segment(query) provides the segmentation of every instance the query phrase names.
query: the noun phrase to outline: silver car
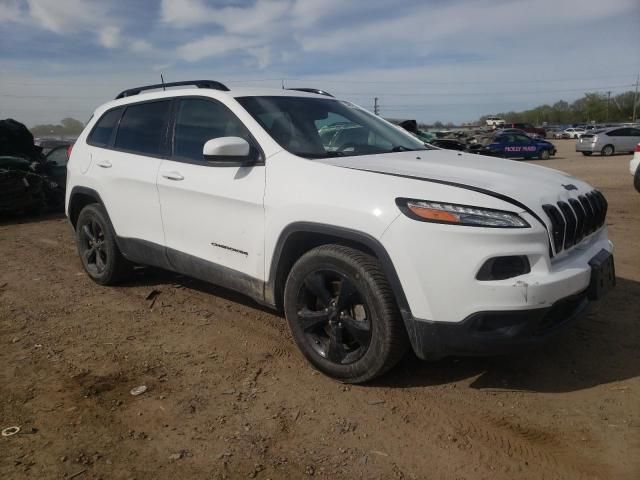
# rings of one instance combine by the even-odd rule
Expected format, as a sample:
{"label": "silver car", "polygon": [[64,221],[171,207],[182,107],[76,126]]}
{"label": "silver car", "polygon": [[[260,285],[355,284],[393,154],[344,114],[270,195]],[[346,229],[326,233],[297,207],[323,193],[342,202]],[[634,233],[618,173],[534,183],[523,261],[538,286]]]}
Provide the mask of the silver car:
{"label": "silver car", "polygon": [[605,156],[609,156],[618,153],[629,153],[633,152],[636,146],[640,141],[640,128],[630,127],[614,127],[583,134],[576,142],[576,151],[581,152],[586,156],[590,155],[595,152]]}

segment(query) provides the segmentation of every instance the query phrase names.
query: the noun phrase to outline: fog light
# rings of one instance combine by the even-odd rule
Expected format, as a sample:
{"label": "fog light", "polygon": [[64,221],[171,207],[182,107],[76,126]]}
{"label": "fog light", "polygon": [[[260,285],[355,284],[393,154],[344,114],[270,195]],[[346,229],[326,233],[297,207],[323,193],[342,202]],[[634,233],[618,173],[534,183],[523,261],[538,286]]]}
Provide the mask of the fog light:
{"label": "fog light", "polygon": [[502,257],[495,257],[490,259],[485,262],[478,272],[476,279],[481,281],[498,280],[503,280],[525,274],[531,271],[529,261],[527,256],[504,256]]}

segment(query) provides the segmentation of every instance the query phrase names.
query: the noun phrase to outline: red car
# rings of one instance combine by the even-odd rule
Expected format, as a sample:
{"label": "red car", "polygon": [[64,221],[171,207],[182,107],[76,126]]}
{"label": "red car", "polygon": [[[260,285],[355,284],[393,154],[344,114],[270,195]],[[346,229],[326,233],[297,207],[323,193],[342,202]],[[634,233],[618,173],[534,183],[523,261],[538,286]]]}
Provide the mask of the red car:
{"label": "red car", "polygon": [[531,135],[536,135],[543,139],[546,138],[546,130],[543,128],[538,128],[529,123],[505,123],[504,128],[514,128],[522,130]]}

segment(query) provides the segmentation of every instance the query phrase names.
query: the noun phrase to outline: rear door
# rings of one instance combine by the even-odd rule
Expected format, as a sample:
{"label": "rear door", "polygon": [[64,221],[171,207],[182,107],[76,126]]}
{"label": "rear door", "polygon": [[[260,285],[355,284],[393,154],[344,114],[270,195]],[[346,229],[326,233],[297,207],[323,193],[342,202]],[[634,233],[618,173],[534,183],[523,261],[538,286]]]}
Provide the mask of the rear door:
{"label": "rear door", "polygon": [[230,165],[220,167],[203,159],[203,146],[209,140],[220,137],[235,136],[245,138],[252,146],[252,152],[257,158],[263,155],[245,126],[229,108],[219,101],[208,97],[184,97],[175,100],[172,133],[172,156],[162,162],[157,181],[168,256],[175,269],[194,276],[233,288],[243,286],[233,282],[239,272],[254,279],[264,280],[264,214],[265,168],[263,160],[252,166]]}
{"label": "rear door", "polygon": [[99,184],[97,189],[106,207],[117,235],[125,239],[143,240],[161,246],[164,240],[156,182],[156,176],[163,158],[166,154],[166,133],[169,115],[170,99],[137,103],[116,110],[118,116],[113,134],[109,128],[102,133],[99,120],[87,143],[92,145],[92,176]]}

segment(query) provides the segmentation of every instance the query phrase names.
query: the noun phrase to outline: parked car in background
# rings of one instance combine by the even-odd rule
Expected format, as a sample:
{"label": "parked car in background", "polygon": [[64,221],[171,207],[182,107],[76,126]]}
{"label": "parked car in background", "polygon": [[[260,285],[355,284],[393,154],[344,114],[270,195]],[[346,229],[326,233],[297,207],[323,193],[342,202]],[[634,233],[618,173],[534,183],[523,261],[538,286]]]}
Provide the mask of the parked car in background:
{"label": "parked car in background", "polygon": [[45,155],[55,148],[61,146],[67,146],[73,143],[76,139],[63,139],[41,138],[34,138],[34,144],[42,149],[42,154]]}
{"label": "parked car in background", "polygon": [[430,145],[440,148],[444,149],[460,151],[467,151],[469,146],[465,143],[455,139],[436,139],[429,142]]}
{"label": "parked car in background", "polygon": [[495,135],[480,153],[503,157],[504,158],[538,158],[544,160],[548,159],[557,152],[553,144],[545,140],[533,138],[523,134],[515,133],[500,133]]}
{"label": "parked car in background", "polygon": [[586,130],[582,128],[574,127],[570,127],[566,129],[563,132],[562,138],[566,138],[573,139],[579,138],[584,134],[586,133]]}
{"label": "parked car in background", "polygon": [[634,177],[634,186],[637,191],[640,192],[640,143],[638,143],[635,148],[634,155],[630,163],[630,172]]}
{"label": "parked car in background", "polygon": [[498,117],[490,117],[485,120],[486,124],[488,127],[497,128],[501,127],[505,125],[505,120]]}
{"label": "parked car in background", "polygon": [[502,128],[512,128],[519,129],[525,132],[531,136],[536,136],[544,139],[546,136],[546,131],[544,128],[536,127],[529,123],[505,123]]}
{"label": "parked car in background", "polygon": [[0,156],[0,215],[10,214],[31,213],[36,213],[42,211],[45,205],[45,194],[43,188],[43,177],[34,171],[34,163],[27,159],[17,156]]}
{"label": "parked car in background", "polygon": [[49,151],[45,156],[41,166],[41,171],[43,172],[47,186],[45,191],[47,199],[47,204],[52,208],[61,208],[64,204],[66,184],[67,169],[67,165],[70,154],[72,148],[72,144],[68,143],[56,147]]}
{"label": "parked car in background", "polygon": [[576,152],[582,152],[586,157],[594,153],[599,153],[604,156],[609,156],[618,153],[626,153],[633,152],[640,140],[640,129],[631,127],[616,127],[583,134],[576,142]]}

